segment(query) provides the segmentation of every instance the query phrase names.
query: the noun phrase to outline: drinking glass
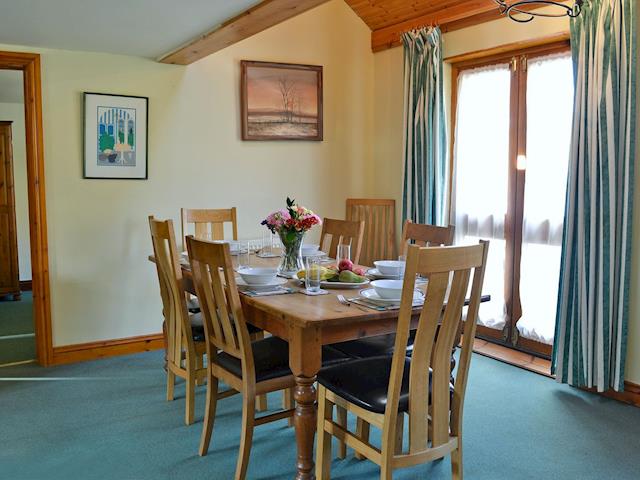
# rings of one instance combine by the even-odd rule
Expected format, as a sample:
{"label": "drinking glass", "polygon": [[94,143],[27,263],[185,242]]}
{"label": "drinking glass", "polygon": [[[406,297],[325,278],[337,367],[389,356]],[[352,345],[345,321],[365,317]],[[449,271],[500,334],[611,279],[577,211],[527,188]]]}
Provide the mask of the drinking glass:
{"label": "drinking glass", "polygon": [[351,260],[350,256],[351,250],[351,245],[349,244],[340,244],[337,246],[336,261],[336,265],[339,266],[341,261],[344,260]]}
{"label": "drinking glass", "polygon": [[251,251],[249,242],[238,242],[238,246],[236,250],[232,253],[232,258],[236,271],[244,268],[248,268],[251,266],[250,255]]}
{"label": "drinking glass", "polygon": [[305,283],[307,291],[312,292],[316,292],[320,291],[321,277],[322,268],[318,257],[307,257],[305,263]]}
{"label": "drinking glass", "polygon": [[262,237],[262,246],[260,252],[262,256],[268,257],[273,255],[273,232],[266,230],[268,231],[263,232]]}

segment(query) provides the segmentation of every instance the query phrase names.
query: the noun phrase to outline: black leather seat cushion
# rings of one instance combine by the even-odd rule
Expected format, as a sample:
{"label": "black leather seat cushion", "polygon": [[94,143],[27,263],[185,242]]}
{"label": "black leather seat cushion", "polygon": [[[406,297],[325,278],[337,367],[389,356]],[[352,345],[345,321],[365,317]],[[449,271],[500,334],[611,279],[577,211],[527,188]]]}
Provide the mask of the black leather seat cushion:
{"label": "black leather seat cushion", "polygon": [[[289,368],[289,358],[288,343],[277,337],[270,337],[252,342],[252,348],[253,352],[256,376],[256,382],[287,376],[292,374]],[[241,361],[237,358],[225,353],[220,353],[217,358],[217,363],[237,377],[242,377]],[[331,348],[323,348],[323,365],[333,365],[349,361],[349,357]]]}
{"label": "black leather seat cushion", "polygon": [[[205,340],[204,328],[202,314],[201,312],[190,315],[190,321],[192,329],[193,337],[194,341],[200,342]],[[263,331],[261,329],[252,325],[247,322],[248,331],[250,335]]]}
{"label": "black leather seat cushion", "polygon": [[[365,358],[392,355],[394,350],[395,338],[395,334],[387,334],[363,338],[355,340],[333,344],[332,347],[354,358]],[[412,353],[416,330],[411,330],[406,350],[406,354],[410,356]]]}
{"label": "black leather seat cushion", "polygon": [[[346,400],[358,406],[375,413],[384,413],[387,400],[387,394],[391,370],[392,356],[381,356],[355,360],[346,363],[328,367],[322,369],[318,376],[318,382],[325,387]],[[407,412],[409,400],[409,380],[410,358],[405,358],[404,370],[399,405],[399,412]],[[431,371],[429,377],[429,392],[431,392]],[[452,394],[454,385],[449,384]]]}

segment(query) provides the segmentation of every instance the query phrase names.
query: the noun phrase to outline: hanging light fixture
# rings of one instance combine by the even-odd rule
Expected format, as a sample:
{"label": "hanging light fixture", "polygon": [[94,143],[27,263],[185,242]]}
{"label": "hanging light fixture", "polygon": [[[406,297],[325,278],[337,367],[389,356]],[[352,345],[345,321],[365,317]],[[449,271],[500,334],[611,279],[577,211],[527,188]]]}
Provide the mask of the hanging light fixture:
{"label": "hanging light fixture", "polygon": [[[562,17],[567,16],[573,18],[577,17],[580,13],[584,0],[575,0],[573,6],[568,5],[559,1],[551,0],[518,0],[511,2],[508,0],[494,0],[499,7],[501,13],[513,20],[520,23],[527,23],[533,20],[535,16],[542,17]],[[550,12],[539,12],[536,10],[528,10],[529,6],[554,6],[558,11]]]}

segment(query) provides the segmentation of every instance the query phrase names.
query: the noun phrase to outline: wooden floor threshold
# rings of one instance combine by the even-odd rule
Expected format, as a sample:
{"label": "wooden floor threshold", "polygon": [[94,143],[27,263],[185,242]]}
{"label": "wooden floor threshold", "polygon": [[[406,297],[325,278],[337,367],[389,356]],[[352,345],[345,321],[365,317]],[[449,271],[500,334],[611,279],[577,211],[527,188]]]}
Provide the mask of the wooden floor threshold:
{"label": "wooden floor threshold", "polygon": [[508,348],[504,346],[489,342],[485,340],[476,338],[473,347],[474,352],[520,368],[534,372],[551,378],[551,364],[550,360],[537,357],[531,354]]}

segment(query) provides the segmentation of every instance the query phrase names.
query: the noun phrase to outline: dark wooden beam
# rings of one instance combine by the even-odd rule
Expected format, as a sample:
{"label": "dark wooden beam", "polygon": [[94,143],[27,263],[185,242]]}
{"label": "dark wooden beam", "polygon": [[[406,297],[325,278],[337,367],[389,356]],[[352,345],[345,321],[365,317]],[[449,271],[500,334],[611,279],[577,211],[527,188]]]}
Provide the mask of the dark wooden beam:
{"label": "dark wooden beam", "polygon": [[217,28],[170,53],[159,59],[161,63],[187,65],[247,38],[320,5],[329,0],[263,0],[262,2],[231,19],[225,22]]}

